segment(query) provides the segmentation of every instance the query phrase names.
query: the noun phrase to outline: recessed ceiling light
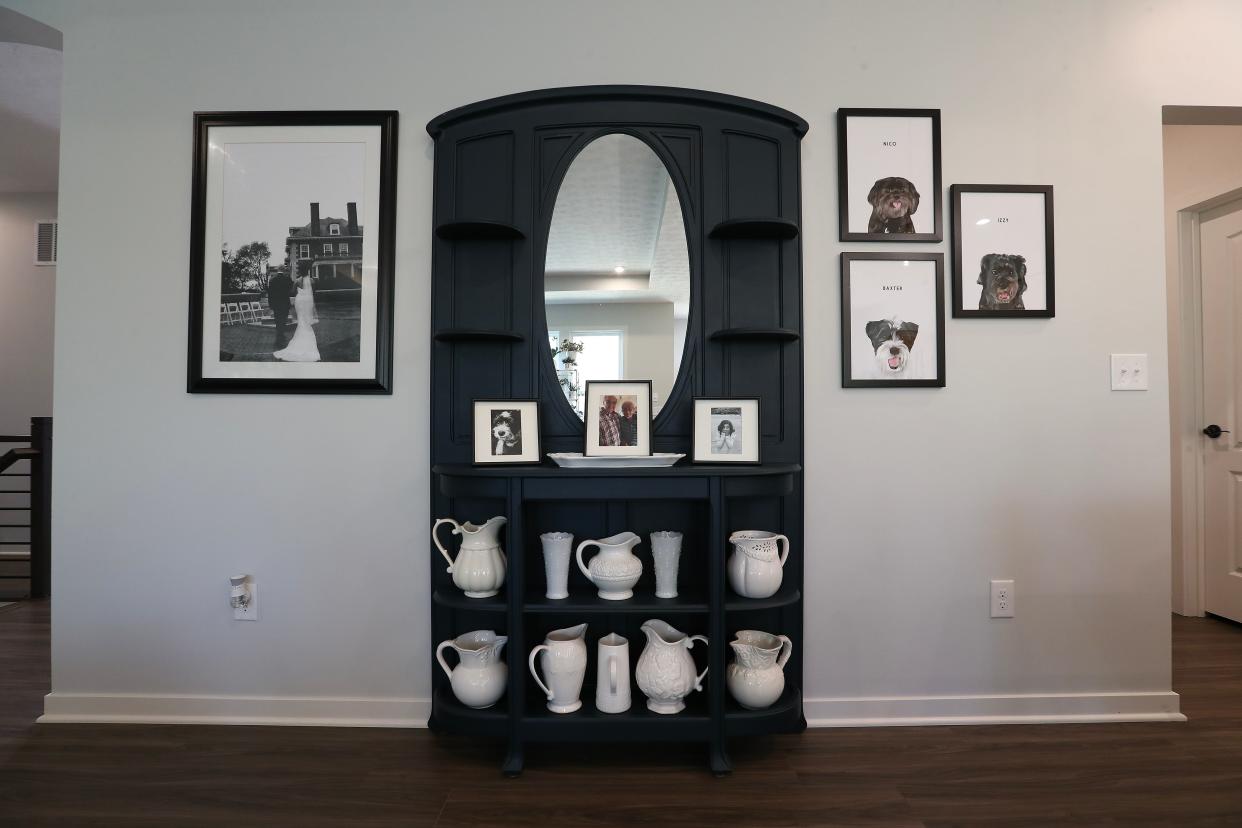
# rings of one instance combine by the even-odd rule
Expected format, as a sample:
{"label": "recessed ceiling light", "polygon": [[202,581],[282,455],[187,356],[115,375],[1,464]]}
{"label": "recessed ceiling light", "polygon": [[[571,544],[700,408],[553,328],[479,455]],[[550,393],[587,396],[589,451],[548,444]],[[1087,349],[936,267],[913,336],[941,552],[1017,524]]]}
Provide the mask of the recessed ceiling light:
{"label": "recessed ceiling light", "polygon": [[621,274],[625,272],[625,267],[620,265],[614,267],[614,273]]}
{"label": "recessed ceiling light", "polygon": [[980,226],[990,223],[990,219],[986,218],[982,218],[976,221],[977,226]]}

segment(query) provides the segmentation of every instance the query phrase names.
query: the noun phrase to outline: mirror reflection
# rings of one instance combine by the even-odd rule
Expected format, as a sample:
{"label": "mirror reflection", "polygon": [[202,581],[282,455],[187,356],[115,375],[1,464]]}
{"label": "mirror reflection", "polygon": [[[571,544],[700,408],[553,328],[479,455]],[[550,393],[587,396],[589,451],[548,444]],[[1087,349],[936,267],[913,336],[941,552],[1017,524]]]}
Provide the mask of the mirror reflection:
{"label": "mirror reflection", "polygon": [[690,299],[689,257],[679,196],[663,163],[643,140],[615,133],[595,139],[574,159],[558,192],[548,239],[544,278],[546,312],[550,349],[561,388],[571,406],[582,418],[586,380],[652,379],[653,410],[658,412],[671,391],[682,359]]}

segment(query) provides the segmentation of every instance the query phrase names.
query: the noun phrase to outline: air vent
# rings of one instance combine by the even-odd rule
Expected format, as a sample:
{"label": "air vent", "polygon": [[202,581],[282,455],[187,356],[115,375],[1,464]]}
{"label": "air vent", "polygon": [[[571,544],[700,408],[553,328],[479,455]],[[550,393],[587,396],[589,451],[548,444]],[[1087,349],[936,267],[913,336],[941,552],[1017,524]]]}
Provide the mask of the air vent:
{"label": "air vent", "polygon": [[56,265],[57,261],[58,231],[58,222],[54,220],[38,222],[37,227],[36,253],[35,264],[42,266]]}

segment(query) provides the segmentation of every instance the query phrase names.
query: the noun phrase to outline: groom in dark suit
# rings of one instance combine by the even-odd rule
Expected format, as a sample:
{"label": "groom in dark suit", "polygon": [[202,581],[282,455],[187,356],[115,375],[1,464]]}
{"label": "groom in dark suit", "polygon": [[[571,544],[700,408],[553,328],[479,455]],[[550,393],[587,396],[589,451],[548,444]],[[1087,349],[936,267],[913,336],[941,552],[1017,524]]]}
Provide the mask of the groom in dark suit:
{"label": "groom in dark suit", "polygon": [[267,290],[269,305],[273,313],[276,333],[274,350],[279,350],[285,347],[288,342],[287,330],[290,301],[295,292],[295,285],[287,273],[282,271],[277,273],[270,278]]}

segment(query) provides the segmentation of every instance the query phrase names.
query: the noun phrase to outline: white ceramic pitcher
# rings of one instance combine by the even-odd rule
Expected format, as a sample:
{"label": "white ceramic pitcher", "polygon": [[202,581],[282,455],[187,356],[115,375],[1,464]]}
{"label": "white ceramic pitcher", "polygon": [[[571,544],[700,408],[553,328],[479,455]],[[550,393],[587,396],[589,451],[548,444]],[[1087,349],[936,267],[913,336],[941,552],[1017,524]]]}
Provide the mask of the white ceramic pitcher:
{"label": "white ceramic pitcher", "polygon": [[727,669],[727,685],[731,694],[743,708],[755,710],[768,708],[779,699],[784,689],[785,681],[783,669],[792,654],[792,642],[786,635],[777,635],[755,630],[740,630],[730,644],[735,654],[735,660]]}
{"label": "white ceramic pitcher", "polygon": [[[643,564],[630,550],[641,542],[641,537],[629,531],[599,540],[586,540],[579,544],[576,551],[577,565],[585,577],[598,587],[599,598],[607,600],[624,600],[633,596],[633,587],[641,577]],[[583,550],[592,545],[598,547],[600,553],[591,560],[589,567],[583,562]]]}
{"label": "white ceramic pitcher", "polygon": [[[502,649],[507,641],[507,636],[498,636],[493,630],[478,630],[460,635],[455,638],[441,642],[436,648],[436,659],[450,679],[450,685],[456,698],[469,707],[479,709],[490,707],[498,701],[505,691],[507,678],[507,666],[500,658]],[[459,665],[451,670],[442,653],[444,649],[451,647],[459,655]]]}
{"label": "white ceramic pitcher", "polygon": [[647,642],[637,664],[635,676],[639,688],[648,697],[647,706],[652,712],[663,714],[676,714],[685,708],[684,699],[691,691],[702,690],[702,681],[708,672],[708,668],[696,676],[694,660],[689,652],[695,640],[701,640],[705,645],[709,643],[707,637],[700,635],[687,636],[660,619],[643,622],[640,629],[646,634]]}
{"label": "white ceramic pitcher", "polygon": [[[508,522],[504,516],[496,516],[477,526],[469,522],[459,524],[451,519],[437,519],[432,530],[432,537],[436,546],[449,564],[447,571],[452,574],[454,584],[463,590],[468,598],[483,598],[495,596],[504,582],[507,562],[499,540],[500,529]],[[450,524],[453,528],[452,533],[463,537],[456,561],[452,558],[437,536],[437,530],[441,524]]]}
{"label": "white ceramic pitcher", "polygon": [[[528,659],[528,667],[536,682],[546,695],[548,709],[555,713],[572,713],[581,707],[580,693],[584,681],[588,655],[585,641],[586,623],[549,632],[544,642],[535,646],[530,652]],[[540,677],[535,665],[536,657],[541,653],[540,664],[547,679],[547,685]]]}
{"label": "white ceramic pitcher", "polygon": [[[732,533],[728,538],[734,549],[726,564],[730,586],[734,592],[745,598],[766,598],[775,594],[780,588],[783,577],[783,567],[789,555],[790,543],[786,536],[766,531],[746,530]],[[783,549],[778,556],[778,549],[783,543]]]}
{"label": "white ceramic pitcher", "polygon": [[612,714],[628,711],[631,705],[629,643],[626,638],[615,633],[611,633],[599,640],[597,647],[597,664],[596,707],[600,712]]}

